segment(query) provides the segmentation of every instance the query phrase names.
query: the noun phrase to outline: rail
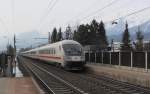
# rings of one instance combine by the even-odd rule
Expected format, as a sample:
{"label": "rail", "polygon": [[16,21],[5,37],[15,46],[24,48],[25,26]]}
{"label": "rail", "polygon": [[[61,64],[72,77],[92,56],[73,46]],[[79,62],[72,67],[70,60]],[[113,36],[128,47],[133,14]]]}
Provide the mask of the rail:
{"label": "rail", "polygon": [[[50,72],[45,70],[45,69],[38,66],[32,63],[28,64],[25,64],[26,68],[27,66],[28,68],[32,73],[42,84],[47,89],[45,90],[49,92],[47,93],[54,94],[64,94],[62,93],[69,94],[85,94],[85,92],[81,90],[69,83],[65,81],[59,77]],[[46,74],[43,76],[46,76],[44,77],[48,79],[44,79],[43,79],[41,75],[42,74]],[[87,92],[86,94],[88,94]]]}

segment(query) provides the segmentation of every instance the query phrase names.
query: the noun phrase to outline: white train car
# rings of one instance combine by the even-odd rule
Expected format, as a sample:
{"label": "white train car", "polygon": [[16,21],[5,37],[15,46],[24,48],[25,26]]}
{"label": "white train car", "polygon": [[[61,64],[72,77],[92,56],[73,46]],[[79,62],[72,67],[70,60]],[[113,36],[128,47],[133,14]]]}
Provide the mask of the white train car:
{"label": "white train car", "polygon": [[84,66],[85,62],[85,57],[83,51],[83,49],[80,43],[77,42],[72,40],[65,40],[58,42],[46,45],[47,46],[44,46],[37,48],[27,51],[26,51],[22,53],[21,54],[27,57],[28,57],[32,58],[46,61],[50,63],[57,64],[55,65],[60,66],[67,70],[82,70]]}

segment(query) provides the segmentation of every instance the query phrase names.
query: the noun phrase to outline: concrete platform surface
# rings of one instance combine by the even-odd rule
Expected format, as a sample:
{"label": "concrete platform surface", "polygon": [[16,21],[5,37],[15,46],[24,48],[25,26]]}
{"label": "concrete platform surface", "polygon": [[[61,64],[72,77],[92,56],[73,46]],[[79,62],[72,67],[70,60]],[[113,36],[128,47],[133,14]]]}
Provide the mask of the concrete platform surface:
{"label": "concrete platform surface", "polygon": [[33,82],[33,80],[29,77],[21,77],[19,78],[0,78],[0,94],[40,94],[39,91],[36,86]]}
{"label": "concrete platform surface", "polygon": [[121,81],[128,82],[133,84],[142,85],[140,86],[150,87],[150,72],[145,72],[135,71],[131,69],[130,70],[125,68],[119,67],[113,67],[108,65],[107,67],[107,65],[92,63],[94,64],[86,64],[86,66],[89,72],[91,72],[97,75],[103,75],[107,77],[113,78]]}

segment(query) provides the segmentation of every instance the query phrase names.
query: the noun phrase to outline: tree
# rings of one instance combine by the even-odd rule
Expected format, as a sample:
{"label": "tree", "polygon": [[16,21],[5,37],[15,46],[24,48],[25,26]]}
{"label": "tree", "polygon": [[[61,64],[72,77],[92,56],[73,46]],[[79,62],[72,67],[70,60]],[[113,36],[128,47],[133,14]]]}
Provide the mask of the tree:
{"label": "tree", "polygon": [[108,40],[107,39],[105,27],[103,21],[101,21],[99,25],[97,35],[96,33],[97,37],[97,43],[100,47],[101,51],[103,49],[106,49],[108,46]]}
{"label": "tree", "polygon": [[138,26],[138,32],[136,32],[136,35],[137,39],[136,37],[137,41],[135,46],[137,51],[143,51],[143,44],[144,34],[143,36],[142,32]]}
{"label": "tree", "polygon": [[58,29],[54,28],[51,36],[51,43],[53,43],[57,41],[57,30]]}
{"label": "tree", "polygon": [[77,31],[74,32],[74,37],[73,39],[77,41],[83,45],[91,45],[95,46],[97,50],[99,50],[106,49],[108,45],[107,38],[105,31],[104,23],[101,21],[101,23],[98,23],[94,18],[90,24],[83,25],[85,24],[78,25],[80,26],[78,27]]}
{"label": "tree", "polygon": [[71,31],[71,27],[68,25],[67,29],[66,27],[65,35],[65,39],[69,40],[73,39],[73,36],[71,35],[73,35]]}
{"label": "tree", "polygon": [[14,55],[15,53],[15,51],[12,45],[8,45],[7,48],[7,54],[10,55]]}
{"label": "tree", "polygon": [[79,26],[76,33],[75,31],[74,34],[74,39],[83,45],[88,45],[90,40],[89,40],[88,27],[90,25],[87,24],[86,26],[83,24]]}
{"label": "tree", "polygon": [[57,41],[61,41],[62,39],[62,35],[61,28],[59,28],[59,31],[57,35]]}
{"label": "tree", "polygon": [[78,40],[78,37],[77,30],[74,30],[73,36],[73,40]]}
{"label": "tree", "polygon": [[97,35],[95,35],[99,32],[98,31],[99,26],[98,28],[99,23],[94,19],[93,19],[89,27],[89,33],[90,35],[89,40],[92,46],[93,45],[97,45]]}
{"label": "tree", "polygon": [[51,35],[49,31],[48,33],[48,42],[50,45],[51,41]]}
{"label": "tree", "polygon": [[131,51],[132,49],[130,41],[130,35],[128,29],[128,25],[126,21],[125,30],[123,34],[122,43],[121,50],[124,51]]}

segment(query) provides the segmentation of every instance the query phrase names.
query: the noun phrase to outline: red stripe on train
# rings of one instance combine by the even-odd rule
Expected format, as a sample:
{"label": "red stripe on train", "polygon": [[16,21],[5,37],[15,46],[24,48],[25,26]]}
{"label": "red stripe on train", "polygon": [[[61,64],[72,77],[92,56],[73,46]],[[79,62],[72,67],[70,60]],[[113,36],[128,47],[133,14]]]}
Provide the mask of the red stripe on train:
{"label": "red stripe on train", "polygon": [[50,58],[55,59],[61,59],[61,57],[49,56],[41,56],[40,54],[40,57]]}

